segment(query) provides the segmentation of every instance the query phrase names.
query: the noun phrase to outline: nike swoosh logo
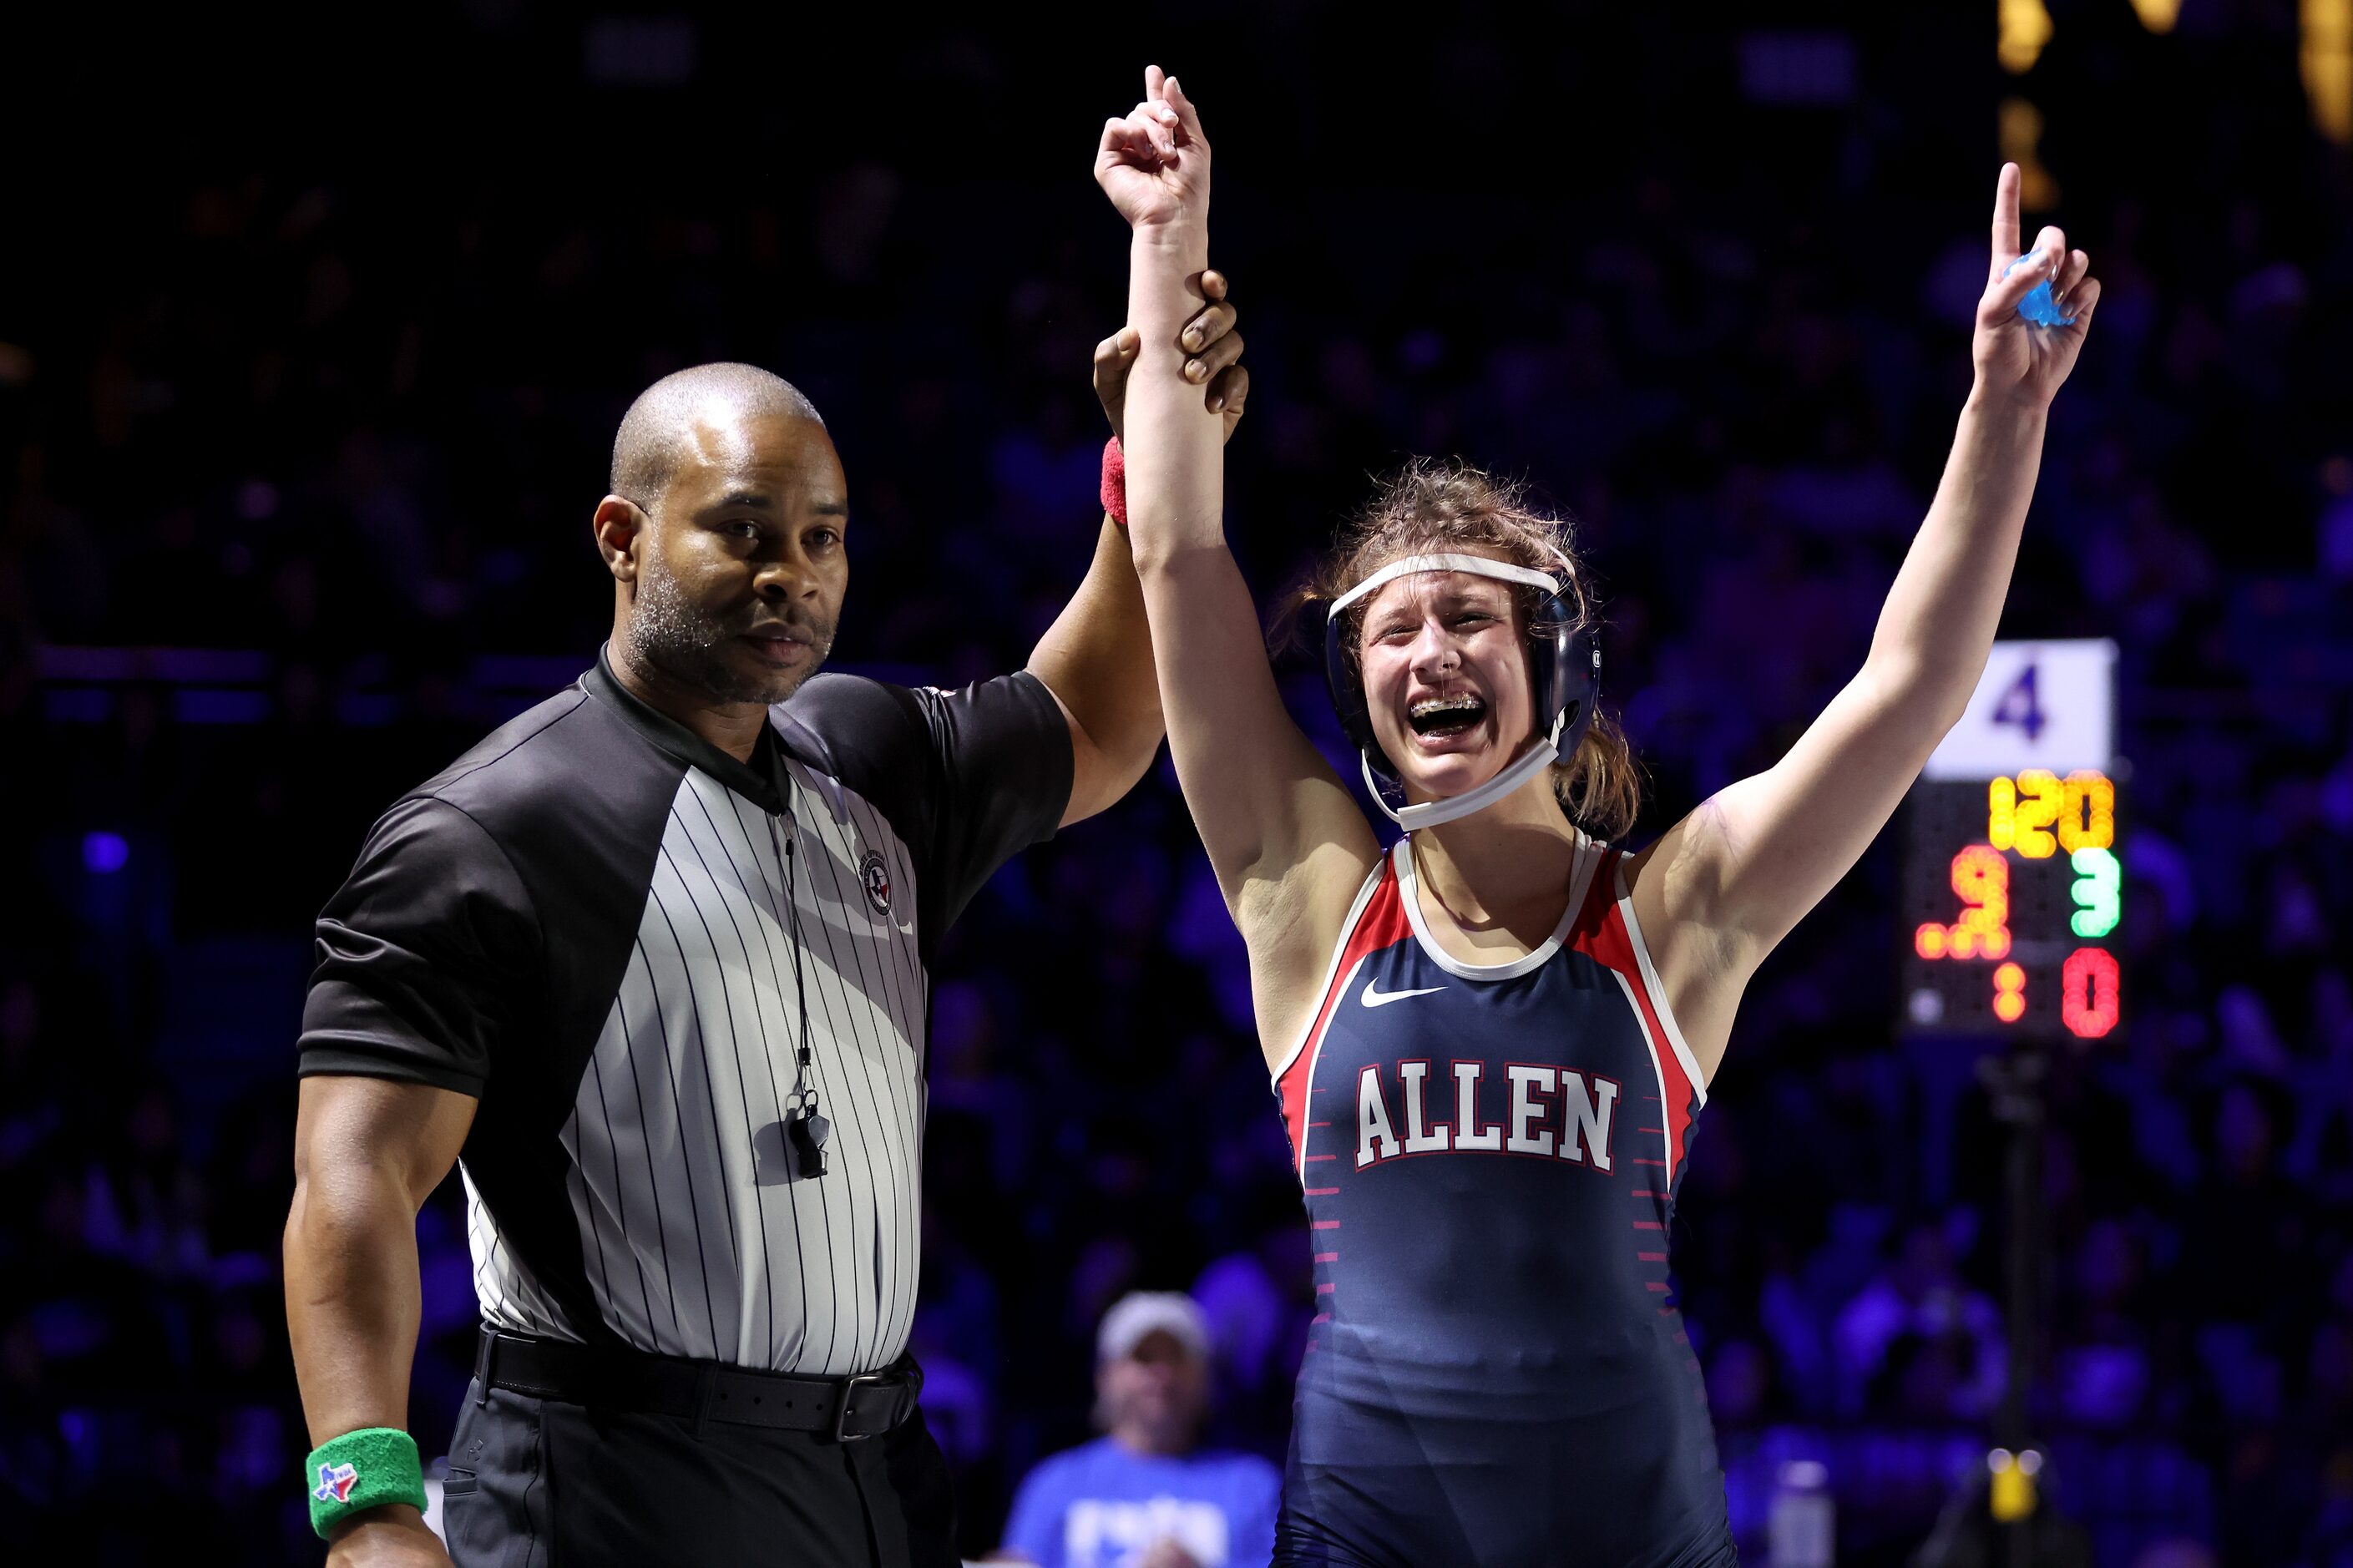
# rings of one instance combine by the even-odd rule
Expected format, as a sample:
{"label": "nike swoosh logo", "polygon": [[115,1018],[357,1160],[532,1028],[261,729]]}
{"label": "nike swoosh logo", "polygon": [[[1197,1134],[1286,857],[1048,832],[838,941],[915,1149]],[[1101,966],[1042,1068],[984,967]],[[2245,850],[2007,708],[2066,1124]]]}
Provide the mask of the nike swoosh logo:
{"label": "nike swoosh logo", "polygon": [[1442,986],[1404,990],[1388,993],[1379,992],[1376,982],[1368,981],[1360,996],[1361,1005],[1368,1008],[1377,1007],[1405,999],[1431,994],[1447,988]]}

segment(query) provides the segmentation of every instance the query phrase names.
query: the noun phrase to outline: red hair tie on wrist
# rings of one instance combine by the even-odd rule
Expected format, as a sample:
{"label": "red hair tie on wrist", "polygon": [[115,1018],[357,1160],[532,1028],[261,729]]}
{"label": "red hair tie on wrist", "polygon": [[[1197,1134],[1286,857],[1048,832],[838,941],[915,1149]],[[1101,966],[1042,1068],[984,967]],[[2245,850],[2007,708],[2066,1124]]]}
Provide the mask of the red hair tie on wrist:
{"label": "red hair tie on wrist", "polygon": [[1106,513],[1123,529],[1129,525],[1124,484],[1124,455],[1118,437],[1114,436],[1107,442],[1103,454],[1100,498]]}

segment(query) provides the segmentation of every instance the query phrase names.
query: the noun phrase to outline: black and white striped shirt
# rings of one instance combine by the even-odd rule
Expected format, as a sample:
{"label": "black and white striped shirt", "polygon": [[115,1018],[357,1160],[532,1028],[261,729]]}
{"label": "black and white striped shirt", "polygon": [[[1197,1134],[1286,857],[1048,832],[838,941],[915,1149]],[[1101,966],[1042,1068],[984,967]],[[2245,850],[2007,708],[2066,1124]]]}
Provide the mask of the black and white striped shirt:
{"label": "black and white striped shirt", "polygon": [[[489,1324],[514,1331],[768,1369],[840,1374],[887,1366],[906,1346],[916,1297],[929,967],[938,935],[1006,858],[1051,834],[1070,795],[1071,761],[1067,725],[1050,693],[1026,673],[946,693],[820,675],[777,710],[749,767],[629,696],[601,660],[572,688],[519,717],[386,812],[322,918],[301,1047],[303,1074],[356,1074],[426,1082],[479,1098],[462,1159],[477,1292]],[[805,1004],[820,1112],[831,1121],[827,1174],[797,1180],[785,1130]]]}

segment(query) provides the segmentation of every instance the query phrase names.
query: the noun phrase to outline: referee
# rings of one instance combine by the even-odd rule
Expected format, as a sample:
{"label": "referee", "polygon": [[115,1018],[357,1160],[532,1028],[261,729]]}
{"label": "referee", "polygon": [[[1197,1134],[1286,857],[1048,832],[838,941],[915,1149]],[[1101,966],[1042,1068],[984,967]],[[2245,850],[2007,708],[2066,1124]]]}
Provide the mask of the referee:
{"label": "referee", "polygon": [[[332,1564],[953,1564],[950,1478],[920,1415],[921,1373],[906,1352],[916,1299],[929,972],[940,935],[1004,859],[1117,800],[1150,764],[1162,728],[1141,596],[1123,531],[1106,522],[1086,579],[1021,672],[949,693],[817,672],[832,641],[847,581],[847,483],[818,411],[786,383],[750,365],[708,364],[659,381],[628,410],[593,531],[616,585],[614,628],[594,668],[392,805],[322,916],[301,1040],[296,1190],[284,1246],[290,1328],[311,1441],[304,1484]],[[444,1489],[449,1555],[422,1524],[417,1450],[404,1431],[419,1301],[415,1215],[454,1162],[463,1173],[482,1336]],[[1187,330],[1210,401],[1235,417],[1246,390],[1229,306],[1210,303]],[[1126,334],[1098,352],[1097,381],[1116,426]]]}

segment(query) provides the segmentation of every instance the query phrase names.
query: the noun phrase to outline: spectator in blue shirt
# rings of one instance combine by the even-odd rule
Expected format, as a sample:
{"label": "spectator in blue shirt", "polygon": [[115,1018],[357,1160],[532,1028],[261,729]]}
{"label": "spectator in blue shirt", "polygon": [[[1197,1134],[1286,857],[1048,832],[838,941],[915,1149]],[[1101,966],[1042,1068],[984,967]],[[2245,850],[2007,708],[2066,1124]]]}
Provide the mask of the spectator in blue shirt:
{"label": "spectator in blue shirt", "polygon": [[1023,1561],[1051,1568],[1256,1568],[1271,1559],[1281,1479],[1273,1466],[1254,1455],[1195,1449],[1208,1405],[1209,1346],[1204,1314],[1188,1295],[1172,1292],[1134,1292],[1115,1303],[1101,1322],[1097,1350],[1097,1417],[1107,1436],[1043,1460],[1025,1479],[1014,1500],[999,1560]]}

